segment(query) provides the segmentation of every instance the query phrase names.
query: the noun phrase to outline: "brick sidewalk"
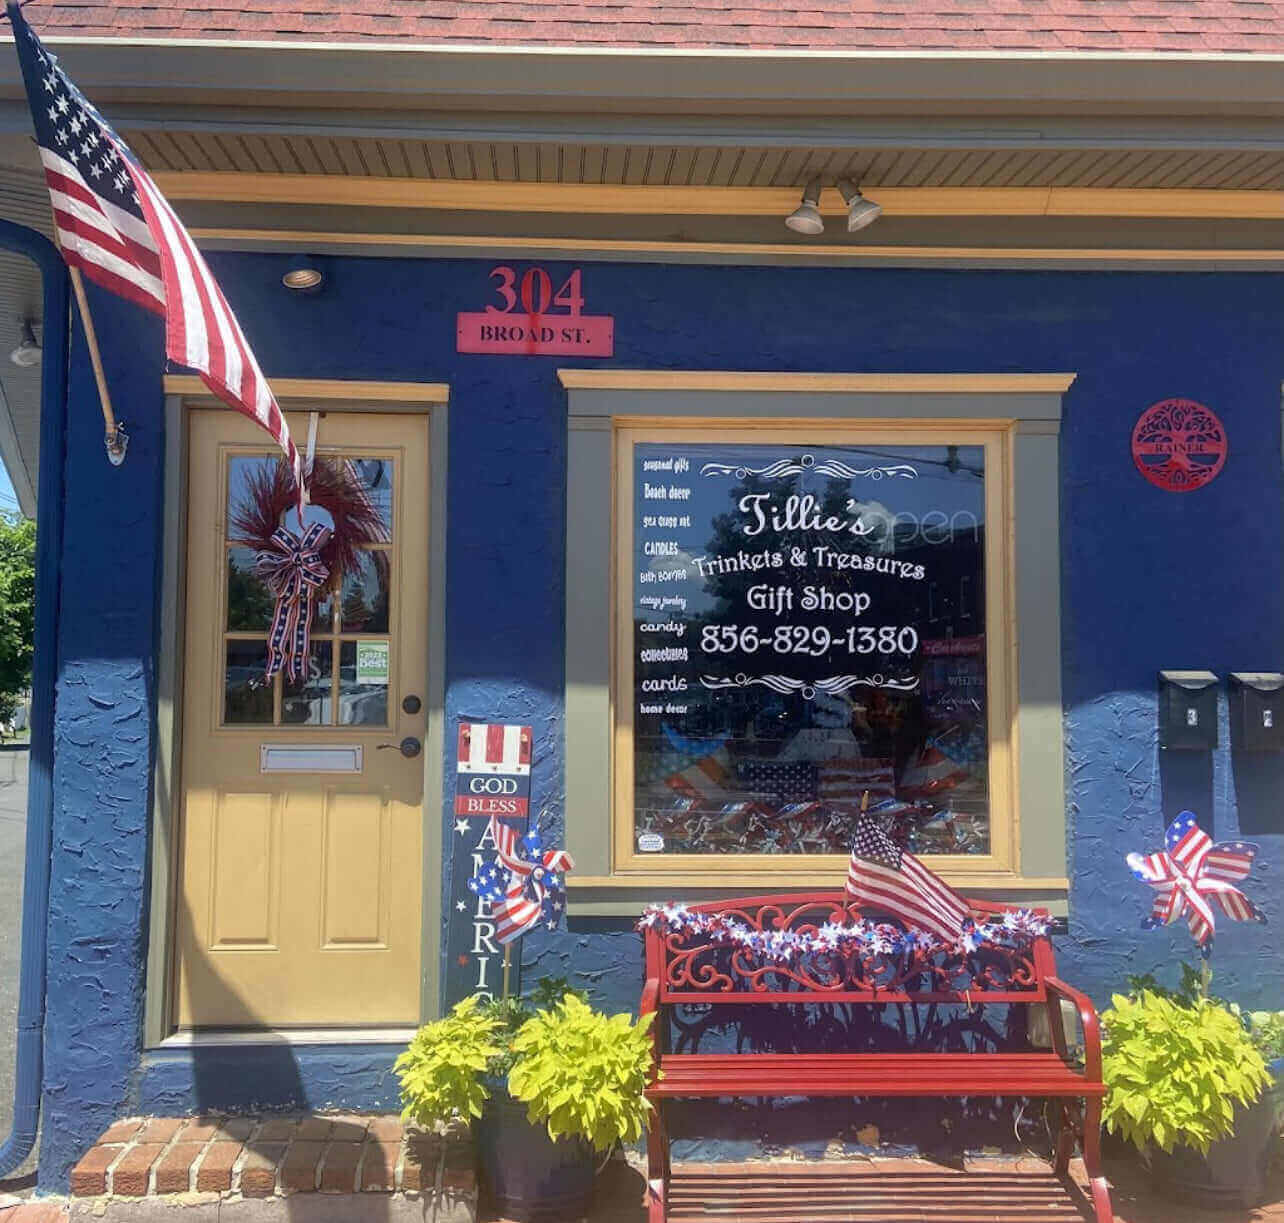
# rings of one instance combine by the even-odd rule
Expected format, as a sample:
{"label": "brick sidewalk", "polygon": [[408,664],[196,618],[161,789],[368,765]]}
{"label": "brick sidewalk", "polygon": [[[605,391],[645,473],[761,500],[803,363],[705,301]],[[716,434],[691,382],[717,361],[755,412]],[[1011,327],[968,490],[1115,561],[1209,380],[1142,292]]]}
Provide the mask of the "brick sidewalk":
{"label": "brick sidewalk", "polygon": [[[919,1159],[868,1159],[829,1164],[801,1162],[678,1166],[678,1180],[736,1192],[730,1207],[696,1201],[675,1202],[674,1219],[743,1218],[733,1212],[750,1186],[758,1203],[773,1180],[794,1195],[774,1218],[796,1220],[849,1218],[886,1223],[933,1218],[956,1223],[975,1218],[989,1220],[1002,1215],[1002,1192],[1024,1199],[1050,1187],[1049,1165],[1037,1159],[970,1159],[962,1169]],[[183,1121],[163,1144],[158,1136],[175,1122],[130,1122],[131,1132],[108,1131],[118,1152],[100,1171],[101,1156],[79,1166],[82,1187],[106,1186],[137,1189],[143,1154],[126,1162],[125,1153],[158,1145],[169,1161],[152,1152],[148,1172],[153,1189],[161,1176],[182,1178],[175,1170],[194,1152],[182,1148],[184,1143],[199,1145],[206,1158],[185,1163],[189,1186],[195,1186],[215,1141],[267,1151],[278,1146],[298,1151],[294,1160],[275,1158],[271,1190],[264,1175],[254,1182],[263,1209],[288,1198],[294,1223],[358,1216],[350,1206],[379,1192],[386,1203],[390,1192],[375,1185],[406,1174],[405,1136],[395,1146],[399,1156],[394,1164],[386,1118],[280,1118],[251,1123],[248,1139],[233,1136],[243,1127],[210,1121]],[[1107,1159],[1117,1223],[1284,1223],[1284,1166],[1277,1161],[1270,1184],[1271,1204],[1253,1210],[1209,1211],[1180,1206],[1154,1195],[1144,1169],[1129,1159]],[[647,1223],[642,1200],[644,1180],[640,1165],[613,1159],[598,1183],[589,1223]],[[353,1141],[340,1126],[363,1124],[363,1154],[351,1168],[352,1189],[327,1193],[314,1188],[325,1183],[326,1154],[338,1142]],[[71,1223],[67,1201],[46,1200],[0,1209],[0,1223]],[[1020,1215],[1025,1223],[1068,1223],[1092,1218],[1085,1205],[1056,1187],[1045,1211],[1031,1214],[1028,1203]],[[155,1212],[134,1212],[147,1198],[101,1196],[75,1199],[92,1218],[93,1207],[107,1207],[106,1220],[152,1219]],[[945,1207],[949,1214],[927,1215],[916,1204],[915,1181],[940,1195],[943,1185],[956,1191]],[[826,1182],[843,1183],[845,1211],[828,1212],[823,1192],[799,1193],[799,1185],[823,1187]],[[209,1169],[235,1168],[228,1183],[244,1183],[247,1161],[227,1160],[223,1152]],[[328,1181],[333,1186],[349,1174],[352,1151],[332,1166],[344,1172]],[[462,1168],[456,1155],[450,1178],[471,1181],[472,1168]],[[310,1198],[289,1187],[310,1182],[316,1195]],[[482,1223],[499,1223],[483,1204],[479,1217]],[[366,1171],[372,1145],[386,1148]],[[1083,1165],[1075,1160],[1071,1170],[1082,1187]],[[447,1175],[443,1147],[436,1177]],[[798,1213],[799,1197],[810,1203],[807,1214]],[[361,1169],[362,1191],[355,1190],[357,1169]],[[186,1198],[195,1206],[201,1194]]]}

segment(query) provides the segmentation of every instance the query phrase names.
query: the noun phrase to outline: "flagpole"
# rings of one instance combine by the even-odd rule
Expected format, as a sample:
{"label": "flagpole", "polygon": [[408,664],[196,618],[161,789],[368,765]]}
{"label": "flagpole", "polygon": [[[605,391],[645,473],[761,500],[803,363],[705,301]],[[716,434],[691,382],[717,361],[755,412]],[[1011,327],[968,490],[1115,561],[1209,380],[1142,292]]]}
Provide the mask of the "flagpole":
{"label": "flagpole", "polygon": [[108,388],[95,329],[80,269],[69,264],[70,277],[83,324],[105,424],[105,444],[109,460],[114,467],[123,464],[129,439],[115,417]]}

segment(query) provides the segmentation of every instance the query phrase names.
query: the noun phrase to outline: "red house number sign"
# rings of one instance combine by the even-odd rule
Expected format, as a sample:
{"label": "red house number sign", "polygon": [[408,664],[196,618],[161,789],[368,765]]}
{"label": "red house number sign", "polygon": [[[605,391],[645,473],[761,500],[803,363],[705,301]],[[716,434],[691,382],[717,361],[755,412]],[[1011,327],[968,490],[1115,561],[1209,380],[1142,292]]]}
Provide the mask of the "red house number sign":
{"label": "red house number sign", "polygon": [[1203,404],[1188,399],[1174,398],[1154,403],[1139,418],[1134,428],[1131,441],[1132,456],[1139,473],[1153,485],[1170,492],[1189,492],[1208,484],[1219,474],[1225,463],[1228,447],[1225,427],[1217,415]]}
{"label": "red house number sign", "polygon": [[487,306],[483,312],[465,312],[457,314],[457,351],[462,353],[599,357],[613,356],[614,322],[613,316],[585,314],[581,269],[575,268],[555,292],[553,279],[543,266],[531,266],[519,277],[513,268],[501,265],[490,272],[500,304]]}

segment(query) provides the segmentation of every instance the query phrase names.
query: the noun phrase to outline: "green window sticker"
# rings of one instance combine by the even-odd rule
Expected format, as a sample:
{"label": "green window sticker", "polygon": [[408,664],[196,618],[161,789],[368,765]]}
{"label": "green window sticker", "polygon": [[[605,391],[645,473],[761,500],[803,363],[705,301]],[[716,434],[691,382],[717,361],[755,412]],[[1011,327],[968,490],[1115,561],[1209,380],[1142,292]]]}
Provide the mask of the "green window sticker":
{"label": "green window sticker", "polygon": [[390,644],[387,640],[359,640],[356,644],[356,683],[361,684],[384,685],[389,684]]}

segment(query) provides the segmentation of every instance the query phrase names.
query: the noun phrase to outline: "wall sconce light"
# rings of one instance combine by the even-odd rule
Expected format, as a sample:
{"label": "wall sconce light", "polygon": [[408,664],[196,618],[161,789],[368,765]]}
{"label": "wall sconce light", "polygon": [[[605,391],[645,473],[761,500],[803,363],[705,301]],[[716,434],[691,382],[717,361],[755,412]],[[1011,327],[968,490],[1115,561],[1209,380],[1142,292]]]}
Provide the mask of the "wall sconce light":
{"label": "wall sconce light", "polygon": [[294,256],[282,278],[283,285],[293,291],[303,293],[315,293],[322,287],[325,277],[319,261],[314,257],[301,254]]}
{"label": "wall sconce light", "polygon": [[849,233],[858,231],[873,223],[882,213],[882,206],[865,198],[858,187],[849,180],[839,179],[836,185],[848,207],[847,229]]}
{"label": "wall sconce light", "polygon": [[806,235],[817,235],[823,232],[824,223],[818,207],[821,190],[821,179],[817,177],[810,180],[804,189],[800,205],[785,219],[785,224],[791,231]]}
{"label": "wall sconce light", "polygon": [[22,327],[22,342],[10,353],[10,360],[19,367],[30,367],[40,362],[42,355],[42,349],[34,334],[34,321],[28,318],[23,320]]}

